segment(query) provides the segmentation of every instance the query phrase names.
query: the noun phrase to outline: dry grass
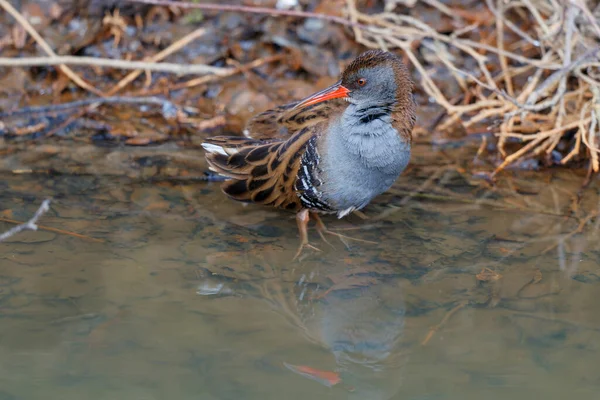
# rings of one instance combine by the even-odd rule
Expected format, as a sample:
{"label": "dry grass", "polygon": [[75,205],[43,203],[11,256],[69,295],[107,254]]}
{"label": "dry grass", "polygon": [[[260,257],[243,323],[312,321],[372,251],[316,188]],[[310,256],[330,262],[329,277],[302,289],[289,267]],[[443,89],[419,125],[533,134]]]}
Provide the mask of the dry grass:
{"label": "dry grass", "polygon": [[[422,89],[436,102],[446,110],[446,117],[434,126],[441,131],[463,127],[467,133],[490,129],[496,135],[498,148],[501,158],[493,175],[512,163],[531,157],[545,158],[563,164],[576,160],[589,160],[590,171],[598,172],[600,168],[600,8],[597,2],[581,0],[489,0],[471,3],[476,9],[459,8],[461,3],[444,4],[437,0],[385,0],[386,6],[383,13],[371,15],[358,11],[355,0],[346,0],[347,12],[346,18],[302,11],[203,3],[183,3],[166,0],[126,0],[158,5],[306,18],[319,18],[346,26],[353,30],[357,41],[369,47],[388,49],[401,49],[420,77]],[[65,65],[70,60],[60,59],[19,13],[4,0],[0,0],[0,6],[12,15],[49,55],[48,64],[60,64],[59,68],[81,87],[101,96],[114,94],[122,89],[151,66],[164,70],[167,66],[154,64],[204,34],[204,29],[200,28],[177,41],[166,49],[138,65],[123,65],[124,61],[114,62],[113,67],[144,67],[131,73],[105,94],[89,85]],[[180,88],[204,83],[243,71],[244,66],[193,79]],[[432,9],[452,24],[441,30],[438,19],[430,18]],[[450,95],[447,80],[452,80],[462,92],[461,96]],[[404,15],[395,11],[399,3],[415,11]],[[34,62],[30,60],[3,60],[7,64]],[[256,60],[261,64],[274,59]],[[207,66],[196,66],[209,73]],[[76,59],[79,64],[91,61]],[[171,66],[179,71],[182,66]]]}
{"label": "dry grass", "polygon": [[[556,149],[561,155],[560,163],[565,164],[579,156],[589,157],[594,172],[599,171],[600,95],[600,5],[592,11],[584,0],[561,1],[557,0],[486,0],[485,7],[477,11],[454,9],[435,0],[387,0],[391,10],[397,2],[407,5],[434,7],[452,19],[456,28],[452,34],[443,34],[424,22],[409,15],[387,12],[375,15],[367,15],[358,11],[353,0],[347,0],[350,21],[368,26],[368,29],[353,28],[357,40],[369,47],[388,49],[401,48],[420,76],[422,87],[429,96],[445,109],[447,115],[438,128],[447,129],[461,125],[468,130],[482,125],[494,130],[503,160],[495,170],[494,175],[510,164],[526,157],[549,156]],[[427,69],[446,68],[463,92],[461,105],[447,98]],[[428,67],[424,66],[417,52],[428,54]]]}

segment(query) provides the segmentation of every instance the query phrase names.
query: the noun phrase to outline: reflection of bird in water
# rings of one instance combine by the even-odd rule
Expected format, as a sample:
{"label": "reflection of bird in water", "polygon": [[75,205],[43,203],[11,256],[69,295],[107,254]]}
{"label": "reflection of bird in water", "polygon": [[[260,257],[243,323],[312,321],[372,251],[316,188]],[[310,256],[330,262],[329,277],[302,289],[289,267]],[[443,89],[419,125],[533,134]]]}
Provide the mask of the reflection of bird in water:
{"label": "reflection of bird in water", "polygon": [[[353,267],[343,262],[325,263],[322,258],[320,266],[295,272],[293,277],[283,277],[280,281],[268,280],[262,292],[265,298],[301,331],[311,343],[327,349],[334,357],[342,386],[349,390],[347,394],[349,399],[389,399],[397,392],[401,384],[401,369],[407,361],[407,356],[401,347],[404,324],[404,299],[401,291],[393,278],[393,271],[381,265],[366,263]],[[284,280],[296,282],[292,291],[280,286]],[[302,364],[303,360],[285,359],[288,366]],[[327,277],[327,281],[319,281],[317,277]],[[320,365],[306,365],[317,370]],[[295,371],[306,377],[310,374]]]}
{"label": "reflection of bird in water", "polygon": [[386,290],[385,286],[394,284],[368,275],[369,271],[362,267],[360,278],[348,274],[347,278],[352,281],[353,288],[340,285],[340,289],[332,288],[322,299],[310,301],[310,295],[297,302],[296,309],[305,328],[305,332],[328,348],[334,357],[343,382],[353,387],[348,398],[389,399],[396,393],[401,383],[401,369],[406,360],[406,355],[401,352],[400,345],[404,323],[404,301],[400,290]]}
{"label": "reflection of bird in water", "polygon": [[[330,353],[335,361],[336,367],[311,364],[310,359],[303,358],[305,351],[276,360],[281,368],[285,366],[299,374],[340,390],[347,390],[343,398],[360,399],[390,399],[397,393],[402,382],[402,369],[407,361],[407,355],[402,346],[405,308],[403,294],[396,278],[396,272],[383,263],[377,263],[356,259],[339,259],[321,258],[318,265],[303,264],[292,269],[284,268],[277,262],[268,262],[264,257],[271,252],[259,251],[261,261],[243,254],[244,265],[261,265],[258,269],[249,270],[241,265],[237,269],[235,260],[228,259],[227,270],[235,269],[235,277],[230,274],[229,282],[214,282],[215,271],[211,273],[213,281],[202,284],[198,289],[198,295],[230,294],[257,297],[269,303],[273,310],[283,315],[309,341],[308,345],[323,349]],[[233,287],[233,282],[240,282],[238,287]]]}

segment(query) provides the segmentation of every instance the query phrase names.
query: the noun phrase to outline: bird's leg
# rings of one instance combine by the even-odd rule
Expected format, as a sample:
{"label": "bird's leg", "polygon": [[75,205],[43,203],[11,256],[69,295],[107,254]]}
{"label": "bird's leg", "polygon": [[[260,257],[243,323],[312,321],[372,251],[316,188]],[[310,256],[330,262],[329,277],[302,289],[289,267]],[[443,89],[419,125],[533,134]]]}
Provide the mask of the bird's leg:
{"label": "bird's leg", "polygon": [[357,241],[374,244],[377,244],[377,242],[370,241],[347,236],[339,233],[328,230],[324,223],[318,215],[314,213],[311,213],[317,225],[317,229],[319,233],[325,242],[330,243],[324,238],[324,233],[336,236],[342,241],[347,248],[349,248],[349,244],[344,239]]}
{"label": "bird's leg", "polygon": [[315,219],[317,226],[317,231],[323,241],[334,249],[335,249],[335,246],[328,241],[324,234],[327,230],[325,226],[320,218],[317,213],[310,212],[309,215],[312,215],[313,219]]}
{"label": "bird's leg", "polygon": [[296,214],[296,219],[300,235],[301,243],[296,254],[292,260],[296,260],[300,255],[305,247],[311,248],[316,251],[321,251],[321,250],[310,244],[308,240],[308,235],[307,228],[309,220],[309,211],[305,209]]}

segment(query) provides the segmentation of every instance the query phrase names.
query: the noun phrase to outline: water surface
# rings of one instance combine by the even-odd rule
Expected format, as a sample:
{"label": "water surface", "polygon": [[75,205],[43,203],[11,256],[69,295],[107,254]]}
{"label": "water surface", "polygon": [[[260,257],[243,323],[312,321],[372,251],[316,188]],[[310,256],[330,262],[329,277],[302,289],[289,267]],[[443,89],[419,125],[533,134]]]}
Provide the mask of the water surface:
{"label": "water surface", "polygon": [[[569,170],[506,173],[494,189],[477,180],[456,161],[462,155],[418,145],[409,171],[385,194],[364,210],[368,220],[355,215],[343,220],[326,218],[329,227],[377,244],[349,242],[349,249],[333,236],[329,247],[311,230],[311,241],[323,251],[292,263],[298,240],[294,216],[258,206],[245,206],[225,199],[216,183],[159,181],[99,175],[2,174],[0,204],[1,217],[26,221],[45,197],[53,197],[52,209],[39,224],[85,235],[80,237],[45,230],[25,232],[0,245],[0,399],[323,399],[404,399],[596,399],[600,388],[600,245],[598,239],[598,186],[595,181],[579,196],[585,173]],[[303,375],[289,365],[331,372],[320,377]],[[330,377],[339,376],[340,382],[333,385]],[[13,226],[0,222],[0,231]]]}

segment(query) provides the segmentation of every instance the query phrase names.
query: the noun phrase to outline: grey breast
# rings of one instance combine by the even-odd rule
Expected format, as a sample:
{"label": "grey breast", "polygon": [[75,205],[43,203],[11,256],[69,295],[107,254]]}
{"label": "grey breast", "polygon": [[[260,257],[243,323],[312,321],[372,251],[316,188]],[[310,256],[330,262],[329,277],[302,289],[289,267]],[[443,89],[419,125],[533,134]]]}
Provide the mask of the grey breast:
{"label": "grey breast", "polygon": [[367,205],[373,198],[389,189],[408,164],[410,157],[410,144],[405,141],[391,125],[391,119],[387,116],[367,123],[357,124],[348,124],[343,117],[330,125],[329,132],[321,138],[324,151],[328,154],[322,157],[324,176],[322,189],[325,200],[339,210],[354,209],[360,209]]}

